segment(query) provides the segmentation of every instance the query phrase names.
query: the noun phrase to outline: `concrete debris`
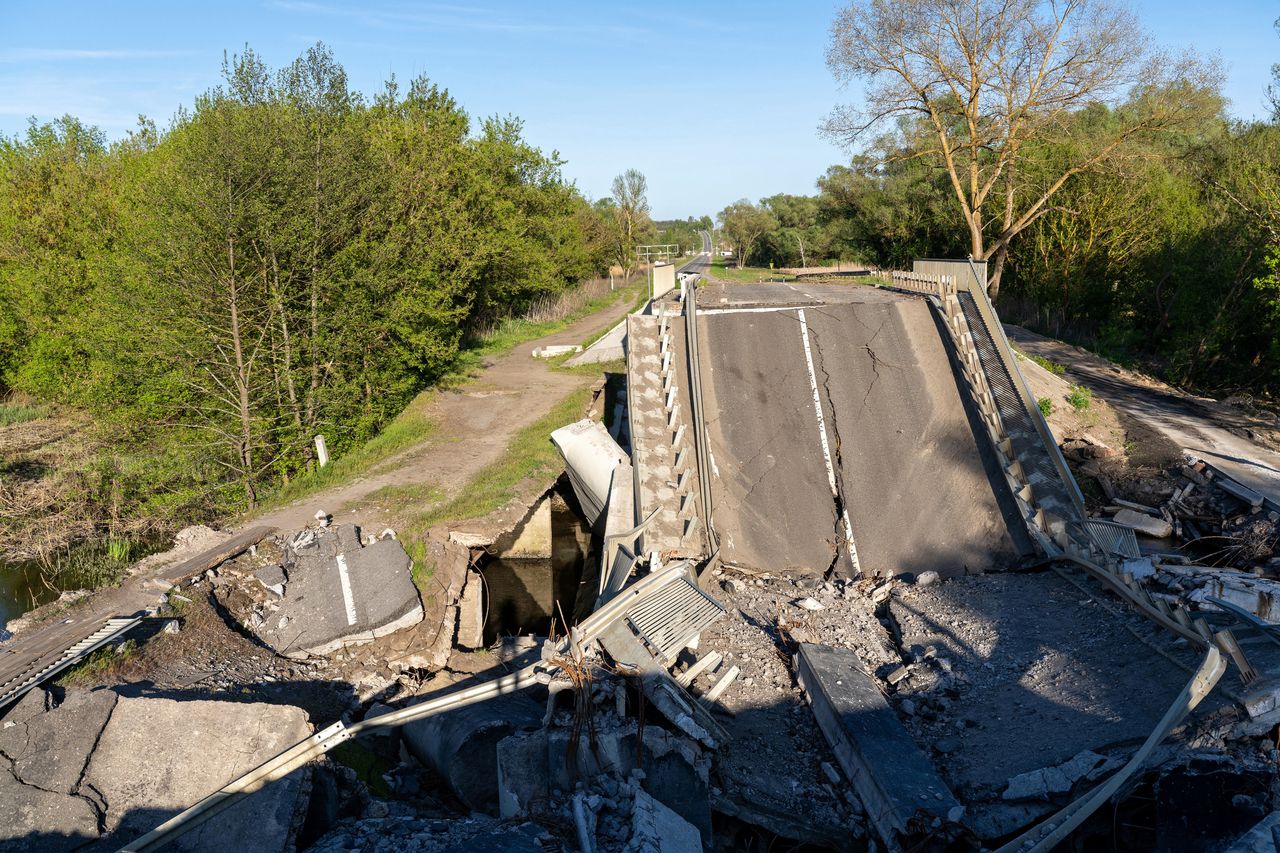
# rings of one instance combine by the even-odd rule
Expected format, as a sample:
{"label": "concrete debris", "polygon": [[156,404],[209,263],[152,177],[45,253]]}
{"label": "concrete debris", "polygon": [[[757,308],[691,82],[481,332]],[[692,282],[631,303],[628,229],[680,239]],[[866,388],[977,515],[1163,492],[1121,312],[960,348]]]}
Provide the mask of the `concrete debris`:
{"label": "concrete debris", "polygon": [[481,815],[452,819],[428,819],[408,817],[369,818],[346,822],[328,832],[308,848],[309,853],[348,853],[355,850],[364,853],[547,853],[542,841],[550,841],[552,837],[546,830],[532,823],[509,825]]}
{"label": "concrete debris", "polygon": [[532,354],[534,358],[552,358],[568,354],[582,353],[582,347],[579,345],[548,345],[539,347],[533,349]]}
{"label": "concrete debris", "polygon": [[1280,811],[1273,811],[1265,817],[1224,851],[1224,853],[1273,853],[1280,848]]}
{"label": "concrete debris", "polygon": [[[332,527],[301,532],[273,551],[261,547],[258,559],[266,562],[247,571],[237,563],[224,564],[216,581],[218,598],[245,627],[278,653],[294,658],[329,654],[338,649],[367,642],[418,623],[423,618],[423,608],[411,576],[412,562],[398,541],[387,537],[362,546],[360,532],[351,524],[340,524]],[[279,562],[266,561],[268,554]]]}
{"label": "concrete debris", "polygon": [[1171,523],[1161,518],[1156,518],[1124,506],[1117,512],[1113,519],[1117,523],[1122,524],[1132,528],[1139,533],[1158,539],[1164,539],[1173,535],[1174,529]]}
{"label": "concrete debris", "polygon": [[637,790],[634,794],[632,810],[632,834],[625,849],[627,853],[700,853],[703,848],[698,830],[665,805],[642,790]]}
{"label": "concrete debris", "polygon": [[878,835],[889,848],[912,847],[930,837],[934,843],[943,838],[959,839],[967,833],[958,823],[965,811],[894,715],[875,681],[867,674],[857,656],[846,650],[802,643],[797,658],[797,678],[804,689],[818,723],[847,778],[851,779]]}
{"label": "concrete debris", "polygon": [[[108,849],[120,846],[152,829],[156,824],[310,734],[305,712],[298,708],[281,705],[120,697],[108,690],[69,690],[59,705],[45,691],[33,690],[5,716],[18,725],[0,729],[0,754],[9,762],[10,772],[0,774],[0,849],[61,850],[103,838]],[[191,851],[236,850],[251,853],[291,850],[306,809],[309,771],[304,769],[246,799],[181,838],[173,849]],[[224,739],[235,732],[234,745]]]}
{"label": "concrete debris", "polygon": [[816,611],[824,609],[823,605],[812,597],[805,597],[794,600],[793,604],[800,609],[811,611]]}
{"label": "concrete debris", "polygon": [[1120,766],[1123,762],[1106,758],[1091,751],[1083,751],[1068,761],[1055,767],[1045,768],[1021,774],[1010,779],[1002,797],[1005,801],[1028,800],[1047,800],[1054,796],[1070,792],[1076,783],[1082,779],[1093,780],[1109,770]]}

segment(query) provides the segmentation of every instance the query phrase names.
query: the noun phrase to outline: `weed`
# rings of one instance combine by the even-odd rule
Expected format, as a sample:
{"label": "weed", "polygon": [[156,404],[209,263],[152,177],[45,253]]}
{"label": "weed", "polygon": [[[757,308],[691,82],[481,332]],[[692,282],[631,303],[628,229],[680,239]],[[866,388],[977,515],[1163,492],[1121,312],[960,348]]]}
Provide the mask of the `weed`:
{"label": "weed", "polygon": [[1067,397],[1067,402],[1078,412],[1082,412],[1088,410],[1091,404],[1092,398],[1092,392],[1086,387],[1079,385],[1073,385]]}
{"label": "weed", "polygon": [[0,427],[4,427],[34,420],[44,417],[46,413],[39,407],[14,403],[0,403]]}
{"label": "weed", "polygon": [[127,539],[113,537],[108,538],[106,546],[106,554],[108,559],[117,563],[123,563],[128,562],[133,550],[133,544]]}
{"label": "weed", "polygon": [[136,641],[131,639],[116,645],[108,645],[92,653],[84,660],[68,669],[58,679],[56,683],[63,686],[96,681],[113,670],[120,664],[132,659],[140,651]]}
{"label": "weed", "polygon": [[1037,402],[1040,412],[1046,419],[1053,413],[1053,404],[1051,398],[1039,398]]}
{"label": "weed", "polygon": [[370,748],[357,740],[348,740],[329,751],[329,756],[339,763],[353,770],[358,778],[367,785],[369,792],[379,797],[389,797],[392,791],[383,775],[394,769],[394,764],[376,753]]}
{"label": "weed", "polygon": [[1052,374],[1060,376],[1064,374],[1066,370],[1064,365],[1054,362],[1040,355],[1029,355],[1030,360]]}

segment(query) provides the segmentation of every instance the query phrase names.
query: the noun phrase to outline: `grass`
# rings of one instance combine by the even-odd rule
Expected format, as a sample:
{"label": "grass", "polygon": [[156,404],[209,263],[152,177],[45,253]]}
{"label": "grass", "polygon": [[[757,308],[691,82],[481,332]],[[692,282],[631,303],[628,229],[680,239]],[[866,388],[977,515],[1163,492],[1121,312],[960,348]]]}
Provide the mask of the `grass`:
{"label": "grass", "polygon": [[[435,433],[438,425],[425,414],[428,406],[438,390],[461,386],[471,379],[485,358],[508,353],[518,345],[561,331],[584,317],[609,307],[619,300],[626,300],[634,309],[647,298],[647,282],[643,279],[637,279],[611,290],[603,290],[587,297],[539,308],[526,317],[505,319],[474,338],[470,346],[460,354],[452,370],[437,383],[423,391],[380,433],[358,448],[332,460],[329,465],[296,478],[266,498],[259,507],[259,513],[274,509],[335,485],[347,482],[401,451],[424,442]],[[392,494],[388,499],[410,499],[415,496]],[[587,372],[598,372],[601,365],[590,365]]]}
{"label": "grass", "polygon": [[591,388],[581,388],[572,392],[560,401],[545,415],[516,433],[502,458],[484,468],[452,499],[413,517],[407,531],[410,535],[421,534],[436,524],[445,521],[457,522],[481,517],[503,506],[518,496],[518,486],[530,477],[549,476],[561,467],[560,457],[548,437],[551,431],[579,419],[591,397]]}
{"label": "grass", "polygon": [[136,641],[129,639],[118,645],[108,645],[92,653],[84,660],[65,671],[55,682],[62,686],[96,682],[112,671],[120,664],[132,659],[140,651]]}
{"label": "grass", "polygon": [[1042,415],[1047,418],[1052,414],[1053,408],[1053,404],[1051,398],[1039,398],[1037,402]]}
{"label": "grass", "polygon": [[757,283],[763,281],[793,281],[796,277],[783,274],[771,269],[759,267],[746,267],[739,269],[726,258],[713,258],[709,273],[711,277],[734,283]]}
{"label": "grass", "polygon": [[0,403],[0,428],[36,420],[45,416],[45,411],[40,407],[18,403]]}
{"label": "grass", "polygon": [[1067,397],[1067,402],[1078,412],[1082,412],[1088,410],[1092,401],[1092,392],[1086,387],[1079,385],[1073,385]]}
{"label": "grass", "polygon": [[348,740],[333,748],[328,754],[337,762],[355,771],[357,777],[367,785],[371,794],[380,797],[389,797],[392,791],[383,775],[394,769],[394,764],[379,755],[358,740]]}
{"label": "grass", "polygon": [[1060,376],[1064,374],[1066,370],[1065,366],[1052,361],[1042,356],[1036,355],[1030,355],[1029,359],[1052,374]]}
{"label": "grass", "polygon": [[420,394],[382,431],[360,447],[332,461],[326,467],[316,469],[295,479],[283,486],[262,503],[260,512],[284,505],[333,485],[349,481],[354,476],[401,451],[424,441],[433,435],[438,425],[427,417],[424,410],[434,388]]}

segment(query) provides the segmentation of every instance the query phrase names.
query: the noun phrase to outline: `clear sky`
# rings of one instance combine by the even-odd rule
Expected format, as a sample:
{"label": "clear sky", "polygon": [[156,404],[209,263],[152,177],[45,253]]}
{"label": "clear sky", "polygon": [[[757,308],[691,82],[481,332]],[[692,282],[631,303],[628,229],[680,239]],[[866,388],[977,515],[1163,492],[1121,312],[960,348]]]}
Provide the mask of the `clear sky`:
{"label": "clear sky", "polygon": [[[822,58],[837,0],[670,2],[544,2],[414,3],[391,0],[229,0],[217,3],[0,0],[0,134],[23,131],[29,115],[44,120],[71,112],[118,138],[142,113],[164,124],[178,106],[217,82],[223,50],[237,51],[247,43],[277,68],[320,39],[332,47],[356,88],[371,94],[391,72],[404,80],[423,72],[449,89],[471,114],[513,113],[525,119],[527,136],[542,148],[558,149],[567,161],[565,172],[592,199],[607,194],[612,176],[631,166],[648,175],[653,213],[657,219],[716,212],[737,198],[813,191],[815,178],[844,154],[817,136],[816,126],[835,102],[857,94],[836,89]],[[1134,7],[1158,44],[1219,54],[1228,67],[1227,94],[1237,117],[1261,116],[1271,63],[1280,61],[1280,42],[1272,23],[1280,14],[1278,0],[1134,0]]]}

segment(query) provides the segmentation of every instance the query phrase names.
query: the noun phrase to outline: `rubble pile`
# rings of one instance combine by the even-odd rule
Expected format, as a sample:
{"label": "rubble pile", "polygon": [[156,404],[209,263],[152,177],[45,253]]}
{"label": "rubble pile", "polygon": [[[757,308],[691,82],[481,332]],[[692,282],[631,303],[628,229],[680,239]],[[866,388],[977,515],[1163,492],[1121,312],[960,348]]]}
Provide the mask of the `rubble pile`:
{"label": "rubble pile", "polygon": [[286,539],[273,539],[259,544],[250,555],[209,571],[220,601],[247,631],[278,653],[293,658],[326,655],[345,647],[366,643],[422,621],[424,611],[411,576],[412,561],[390,530],[362,544],[360,530],[351,524],[306,529]]}
{"label": "rubble pile", "polygon": [[[1139,476],[1119,465],[1109,467],[1090,460],[1079,466],[1080,473],[1090,476],[1102,490],[1103,498],[1094,508],[1093,516],[1118,522],[1151,539],[1170,540],[1179,554],[1219,567],[1231,567],[1280,577],[1280,558],[1275,556],[1280,513],[1266,504],[1262,496],[1241,485],[1203,461],[1188,457],[1185,463],[1155,475]],[[1095,449],[1083,442],[1068,441],[1061,446],[1068,459],[1079,461],[1078,446]]]}

